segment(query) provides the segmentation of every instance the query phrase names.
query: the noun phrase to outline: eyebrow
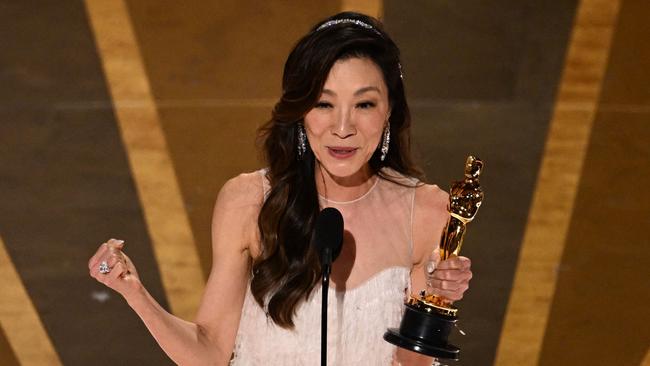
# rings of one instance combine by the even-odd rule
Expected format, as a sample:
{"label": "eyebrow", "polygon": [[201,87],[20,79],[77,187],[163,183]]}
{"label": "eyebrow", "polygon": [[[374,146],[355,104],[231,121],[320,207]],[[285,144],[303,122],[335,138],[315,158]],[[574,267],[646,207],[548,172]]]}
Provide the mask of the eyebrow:
{"label": "eyebrow", "polygon": [[[374,86],[369,86],[358,89],[354,94],[354,96],[360,95],[369,91],[373,91],[373,90],[381,94],[381,93],[380,89]],[[322,93],[325,94],[331,95],[335,95],[337,94],[333,91],[328,89],[323,89]]]}

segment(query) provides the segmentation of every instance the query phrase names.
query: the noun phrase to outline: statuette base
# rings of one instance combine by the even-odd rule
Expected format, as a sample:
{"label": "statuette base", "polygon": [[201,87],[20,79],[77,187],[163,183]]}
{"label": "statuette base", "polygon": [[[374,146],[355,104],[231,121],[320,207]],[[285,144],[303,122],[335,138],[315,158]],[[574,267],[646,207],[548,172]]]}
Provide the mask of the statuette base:
{"label": "statuette base", "polygon": [[435,311],[428,312],[420,309],[413,305],[407,303],[404,314],[399,329],[395,328],[389,328],[384,335],[384,339],[390,343],[399,347],[422,354],[434,357],[455,360],[459,360],[460,349],[447,341],[449,335],[457,320],[456,316],[449,316],[440,314]]}

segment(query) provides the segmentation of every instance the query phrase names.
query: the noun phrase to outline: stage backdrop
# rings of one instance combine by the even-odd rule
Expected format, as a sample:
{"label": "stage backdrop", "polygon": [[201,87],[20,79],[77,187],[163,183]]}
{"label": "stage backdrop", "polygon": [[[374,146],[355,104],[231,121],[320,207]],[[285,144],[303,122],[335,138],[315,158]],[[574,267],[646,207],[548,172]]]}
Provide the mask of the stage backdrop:
{"label": "stage backdrop", "polygon": [[430,182],[446,188],[451,180],[458,179],[466,155],[472,152],[486,161],[482,180],[486,198],[478,218],[472,223],[462,253],[472,258],[474,277],[466,297],[458,303],[464,336],[452,336],[462,349],[461,365],[650,365],[650,288],[647,281],[650,264],[650,194],[650,47],[650,3],[644,0],[482,1],[266,1],[74,0],[59,2],[25,0],[0,2],[0,283],[0,365],[172,365],[122,298],[89,277],[86,262],[100,243],[113,236],[127,241],[126,249],[150,292],[168,309],[191,321],[211,265],[210,222],[213,203],[220,188],[229,177],[262,167],[255,141],[256,129],[267,120],[279,94],[282,66],[291,46],[317,21],[342,10],[359,10],[380,17],[401,48],[405,82],[412,111],[415,153]]}

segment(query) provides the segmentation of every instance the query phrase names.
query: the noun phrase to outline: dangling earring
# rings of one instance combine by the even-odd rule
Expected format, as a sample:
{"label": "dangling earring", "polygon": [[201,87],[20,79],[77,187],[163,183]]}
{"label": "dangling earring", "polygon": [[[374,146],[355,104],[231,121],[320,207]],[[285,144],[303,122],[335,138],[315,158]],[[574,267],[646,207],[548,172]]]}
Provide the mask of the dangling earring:
{"label": "dangling earring", "polygon": [[298,139],[297,152],[298,150],[298,159],[302,159],[306,151],[306,135],[303,124],[302,123],[298,123],[297,127]]}
{"label": "dangling earring", "polygon": [[380,159],[383,163],[387,155],[389,149],[390,135],[390,123],[388,122],[384,130],[383,136],[383,140],[381,148],[381,154]]}

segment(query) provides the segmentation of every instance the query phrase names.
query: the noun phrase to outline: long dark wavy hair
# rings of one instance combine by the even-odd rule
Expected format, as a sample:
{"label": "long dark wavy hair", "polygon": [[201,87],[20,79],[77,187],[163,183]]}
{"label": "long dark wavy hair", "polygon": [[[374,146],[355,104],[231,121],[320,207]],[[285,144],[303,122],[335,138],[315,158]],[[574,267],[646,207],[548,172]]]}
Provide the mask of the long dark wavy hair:
{"label": "long dark wavy hair", "polygon": [[[294,326],[293,319],[298,305],[309,297],[321,277],[321,269],[317,253],[311,242],[316,217],[320,210],[315,178],[315,156],[309,147],[301,158],[298,154],[298,126],[309,111],[316,105],[329,72],[336,61],[356,57],[371,59],[380,68],[389,92],[391,138],[387,157],[381,162],[379,148],[368,161],[371,171],[384,179],[391,179],[381,168],[387,167],[403,175],[422,178],[421,171],[413,164],[410,153],[410,116],[402,79],[398,48],[376,19],[359,13],[343,12],[324,20],[313,27],[294,47],[285,63],[282,86],[282,96],[273,109],[272,118],[259,129],[259,137],[268,166],[267,177],[270,183],[270,189],[258,217],[261,246],[261,253],[252,263],[251,291],[255,299],[277,325],[290,329]],[[369,27],[348,20],[359,20]],[[348,19],[341,22],[330,22],[338,19]]]}

